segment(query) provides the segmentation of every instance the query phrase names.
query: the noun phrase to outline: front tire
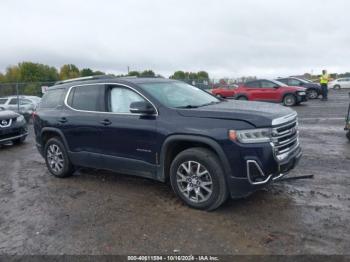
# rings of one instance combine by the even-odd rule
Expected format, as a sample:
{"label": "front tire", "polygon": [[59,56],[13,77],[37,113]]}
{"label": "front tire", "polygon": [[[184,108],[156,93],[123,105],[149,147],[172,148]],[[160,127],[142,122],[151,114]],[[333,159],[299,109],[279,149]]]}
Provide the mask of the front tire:
{"label": "front tire", "polygon": [[70,161],[68,157],[67,151],[61,140],[55,137],[56,138],[53,138],[49,139],[45,146],[44,151],[46,164],[48,169],[50,173],[57,177],[62,178],[71,176],[73,174],[74,170],[73,166]]}
{"label": "front tire", "polygon": [[283,100],[283,104],[286,106],[292,106],[296,105],[297,101],[296,97],[294,96],[296,95],[289,94],[285,96]]}
{"label": "front tire", "polygon": [[307,90],[307,95],[309,99],[314,99],[318,98],[319,95],[317,91],[318,90],[312,89],[308,91]]}
{"label": "front tire", "polygon": [[203,148],[190,148],[178,154],[173,161],[170,168],[170,180],[172,188],[178,197],[189,206],[193,208],[211,211],[219,207],[228,197],[228,192],[223,170],[217,156],[210,150]]}
{"label": "front tire", "polygon": [[336,85],[332,88],[335,89],[341,89],[341,86],[340,85]]}
{"label": "front tire", "polygon": [[346,136],[350,142],[350,132],[349,130],[346,134]]}

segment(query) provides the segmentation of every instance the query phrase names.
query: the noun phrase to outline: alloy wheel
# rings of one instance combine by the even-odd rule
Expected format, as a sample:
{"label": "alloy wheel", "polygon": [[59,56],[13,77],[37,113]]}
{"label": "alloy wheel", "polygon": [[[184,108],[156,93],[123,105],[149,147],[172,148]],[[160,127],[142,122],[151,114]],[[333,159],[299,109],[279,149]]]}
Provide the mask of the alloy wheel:
{"label": "alloy wheel", "polygon": [[213,183],[212,178],[209,172],[206,167],[198,162],[194,161],[187,161],[178,166],[176,177],[177,184],[179,189],[181,193],[184,197],[192,202],[199,203],[205,202],[209,199],[213,192]]}
{"label": "alloy wheel", "polygon": [[47,152],[47,161],[52,171],[56,173],[60,173],[63,170],[64,166],[64,161],[63,154],[59,146],[55,144],[52,144],[48,147]]}

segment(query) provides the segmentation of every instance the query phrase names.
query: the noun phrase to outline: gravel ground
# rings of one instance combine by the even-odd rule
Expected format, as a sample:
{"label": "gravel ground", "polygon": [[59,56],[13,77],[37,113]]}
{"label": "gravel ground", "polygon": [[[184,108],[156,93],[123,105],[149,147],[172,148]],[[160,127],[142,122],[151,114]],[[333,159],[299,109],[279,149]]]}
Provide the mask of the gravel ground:
{"label": "gravel ground", "polygon": [[66,179],[57,179],[49,174],[41,157],[35,148],[32,128],[26,143],[20,146],[0,146],[0,254],[176,254],[180,253],[209,254],[350,254],[350,144],[345,137],[344,126],[344,118],[349,100],[346,91],[331,90],[328,103],[316,100],[294,108],[299,112],[301,141],[304,154],[298,166],[289,176],[314,174],[314,179],[288,181],[277,183],[267,190],[261,191],[245,199],[229,201],[216,211],[210,212],[197,211],[184,206],[175,196],[168,185],[141,178],[125,176],[97,170],[79,170],[73,177]]}

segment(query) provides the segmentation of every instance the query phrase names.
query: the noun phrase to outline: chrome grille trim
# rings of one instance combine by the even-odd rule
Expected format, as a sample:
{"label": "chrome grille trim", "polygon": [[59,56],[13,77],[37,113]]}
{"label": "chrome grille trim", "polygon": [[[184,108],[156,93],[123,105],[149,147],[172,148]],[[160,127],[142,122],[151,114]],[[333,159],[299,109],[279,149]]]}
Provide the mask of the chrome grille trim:
{"label": "chrome grille trim", "polygon": [[274,150],[275,157],[280,161],[282,160],[299,147],[299,140],[298,121],[297,116],[295,113],[292,117],[286,117],[287,122],[280,122],[279,124],[272,127],[272,142],[271,144]]}

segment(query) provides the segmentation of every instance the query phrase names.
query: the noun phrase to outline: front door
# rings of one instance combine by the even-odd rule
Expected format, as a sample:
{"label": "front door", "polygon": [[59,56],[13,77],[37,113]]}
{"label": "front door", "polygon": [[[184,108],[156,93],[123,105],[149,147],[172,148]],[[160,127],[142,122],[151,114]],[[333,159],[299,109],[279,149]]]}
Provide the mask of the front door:
{"label": "front door", "polygon": [[125,86],[110,85],[107,89],[108,112],[103,115],[101,122],[102,134],[98,139],[101,146],[101,150],[111,158],[118,162],[119,168],[122,172],[124,167],[129,170],[133,170],[141,172],[149,172],[154,168],[157,163],[156,140],[156,127],[157,115],[146,115],[134,114],[130,112],[130,103],[145,100],[147,99],[133,89]]}

